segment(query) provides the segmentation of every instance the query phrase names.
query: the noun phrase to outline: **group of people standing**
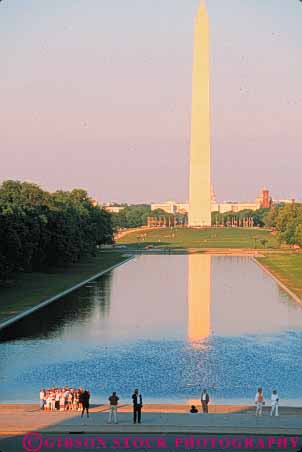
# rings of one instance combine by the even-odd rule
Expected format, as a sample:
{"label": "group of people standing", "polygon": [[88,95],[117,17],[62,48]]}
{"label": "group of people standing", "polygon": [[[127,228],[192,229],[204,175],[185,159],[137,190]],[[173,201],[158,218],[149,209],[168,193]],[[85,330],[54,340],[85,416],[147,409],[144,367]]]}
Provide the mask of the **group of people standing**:
{"label": "group of people standing", "polygon": [[81,388],[77,389],[73,388],[68,388],[68,385],[62,388],[40,389],[40,409],[46,411],[82,411],[82,416],[83,416],[85,409],[89,418],[89,406],[90,392]]}
{"label": "group of people standing", "polygon": [[[81,411],[82,418],[86,410],[87,417],[89,417],[89,409],[90,393],[88,390],[69,388],[67,386],[63,388],[40,389],[40,409],[47,411],[57,410],[64,411]],[[133,413],[133,423],[141,423],[141,413],[143,405],[143,401],[142,396],[138,389],[135,389],[132,395]],[[119,398],[115,391],[109,397],[109,412],[108,423],[118,423],[117,413]],[[262,416],[263,407],[266,403],[264,398],[263,389],[259,387],[255,396],[256,412],[256,416]],[[277,390],[273,389],[271,397],[271,416],[279,416],[279,396]],[[200,400],[203,413],[208,413],[208,407],[210,400],[208,392],[205,388],[201,394]],[[195,405],[191,405],[190,413],[199,413]]]}
{"label": "group of people standing", "polygon": [[[82,418],[86,410],[87,418],[89,415],[90,392],[87,390],[70,388],[66,387],[62,388],[40,389],[40,409],[46,411],[81,411],[81,416]],[[135,389],[132,395],[133,413],[133,423],[136,424],[136,422],[141,423],[141,413],[143,405],[143,401],[142,396],[138,389]],[[116,392],[113,392],[109,399],[109,412],[108,423],[118,423],[117,413],[119,398]]]}
{"label": "group of people standing", "polygon": [[[263,391],[264,390],[260,387],[259,387],[256,394],[255,398],[256,410],[256,416],[261,416],[262,414],[263,406],[265,405],[265,401]],[[279,397],[278,393],[276,389],[275,388],[272,392],[271,399],[271,410],[270,415],[273,416],[279,416]]]}
{"label": "group of people standing", "polygon": [[[263,406],[265,405],[265,401],[262,387],[259,387],[256,394],[255,398],[256,410],[256,416],[261,416],[262,414]],[[273,389],[271,397],[271,409],[270,416],[279,416],[279,397],[278,393],[276,389]],[[206,389],[204,389],[201,394],[201,404],[203,413],[208,413],[208,406],[210,399],[209,395]],[[199,412],[195,405],[192,405],[190,409],[190,413],[194,414]]]}
{"label": "group of people standing", "polygon": [[[136,422],[141,423],[141,413],[143,405],[142,395],[141,394],[138,389],[135,389],[132,395],[133,413],[133,423],[136,424]],[[108,423],[112,423],[112,420],[116,425],[118,422],[117,411],[119,399],[116,392],[113,392],[111,396],[108,398],[109,402],[109,412]]]}

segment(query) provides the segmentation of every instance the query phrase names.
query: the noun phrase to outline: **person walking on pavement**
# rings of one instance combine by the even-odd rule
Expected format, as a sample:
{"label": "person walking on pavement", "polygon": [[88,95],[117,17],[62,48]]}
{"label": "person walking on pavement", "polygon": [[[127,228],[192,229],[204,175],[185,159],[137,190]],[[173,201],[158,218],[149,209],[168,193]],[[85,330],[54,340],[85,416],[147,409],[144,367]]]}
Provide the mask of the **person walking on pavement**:
{"label": "person walking on pavement", "polygon": [[210,400],[209,395],[206,389],[204,389],[201,394],[201,402],[203,413],[208,413],[208,405]]}
{"label": "person walking on pavement", "polygon": [[117,415],[117,409],[119,398],[116,393],[117,392],[113,392],[111,396],[108,399],[110,404],[109,407],[109,412],[108,423],[112,423],[112,419],[113,419],[115,424],[119,423],[118,422]]}
{"label": "person walking on pavement", "polygon": [[256,410],[256,416],[260,416],[262,415],[262,411],[263,407],[265,404],[265,402],[262,388],[260,387],[259,387],[256,394],[255,398]]}
{"label": "person walking on pavement", "polygon": [[277,390],[273,390],[271,398],[271,411],[270,415],[273,416],[279,416],[278,410],[279,404],[279,396],[277,392]]}
{"label": "person walking on pavement", "polygon": [[133,406],[133,423],[135,424],[137,420],[140,425],[141,422],[141,410],[143,406],[142,401],[142,395],[140,394],[138,389],[135,389],[133,395],[132,394]]}

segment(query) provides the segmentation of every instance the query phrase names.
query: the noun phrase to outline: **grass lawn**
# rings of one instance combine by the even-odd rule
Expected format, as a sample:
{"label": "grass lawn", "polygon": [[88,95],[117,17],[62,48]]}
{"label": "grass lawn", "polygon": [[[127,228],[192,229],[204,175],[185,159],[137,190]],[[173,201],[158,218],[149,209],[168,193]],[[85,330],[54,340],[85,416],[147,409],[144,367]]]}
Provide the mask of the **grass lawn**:
{"label": "grass lawn", "polygon": [[302,254],[292,253],[276,253],[264,255],[266,256],[256,259],[263,265],[293,292],[301,298],[302,296]]}
{"label": "grass lawn", "polygon": [[204,229],[176,228],[171,229],[167,228],[151,230],[145,232],[137,231],[126,235],[118,240],[118,244],[126,244],[131,248],[144,248],[149,245],[152,245],[161,248],[234,248],[265,249],[260,240],[267,240],[265,247],[275,249],[279,247],[276,239],[270,232],[258,229],[220,228]]}
{"label": "grass lawn", "polygon": [[18,274],[14,286],[7,288],[0,288],[0,322],[36,305],[50,297],[54,296],[62,291],[66,290],[86,279],[126,259],[121,252],[99,252],[96,257],[91,257],[84,259],[80,262],[71,266],[59,268],[47,273],[36,273]]}

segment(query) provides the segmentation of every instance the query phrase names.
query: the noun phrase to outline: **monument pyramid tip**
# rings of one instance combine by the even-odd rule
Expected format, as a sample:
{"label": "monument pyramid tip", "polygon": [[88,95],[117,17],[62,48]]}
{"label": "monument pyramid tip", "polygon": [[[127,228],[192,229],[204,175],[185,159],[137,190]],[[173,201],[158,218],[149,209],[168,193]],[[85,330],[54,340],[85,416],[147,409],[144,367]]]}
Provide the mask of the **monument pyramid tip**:
{"label": "monument pyramid tip", "polygon": [[204,0],[201,0],[199,6],[197,14],[197,17],[203,15],[207,15],[206,5],[205,4]]}

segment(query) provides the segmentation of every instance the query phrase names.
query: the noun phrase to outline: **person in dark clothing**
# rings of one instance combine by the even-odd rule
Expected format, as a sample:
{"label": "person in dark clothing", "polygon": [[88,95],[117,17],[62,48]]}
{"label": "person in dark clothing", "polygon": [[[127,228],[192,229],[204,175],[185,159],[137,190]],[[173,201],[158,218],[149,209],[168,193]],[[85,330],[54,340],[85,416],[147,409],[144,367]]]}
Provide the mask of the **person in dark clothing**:
{"label": "person in dark clothing", "polygon": [[203,413],[208,413],[208,404],[210,400],[209,395],[206,389],[204,389],[201,394],[201,403],[203,411]]}
{"label": "person in dark clothing", "polygon": [[90,393],[85,388],[85,391],[80,393],[79,398],[79,402],[80,402],[82,406],[82,410],[81,419],[83,416],[86,409],[87,418],[88,416],[89,418],[89,407]]}
{"label": "person in dark clothing", "polygon": [[142,401],[142,395],[140,394],[138,389],[135,389],[135,390],[132,396],[133,404],[133,421],[135,425],[137,419],[138,423],[141,423],[141,410],[143,406]]}
{"label": "person in dark clothing", "polygon": [[190,413],[194,414],[199,412],[198,411],[198,410],[195,405],[192,405],[190,411]]}

